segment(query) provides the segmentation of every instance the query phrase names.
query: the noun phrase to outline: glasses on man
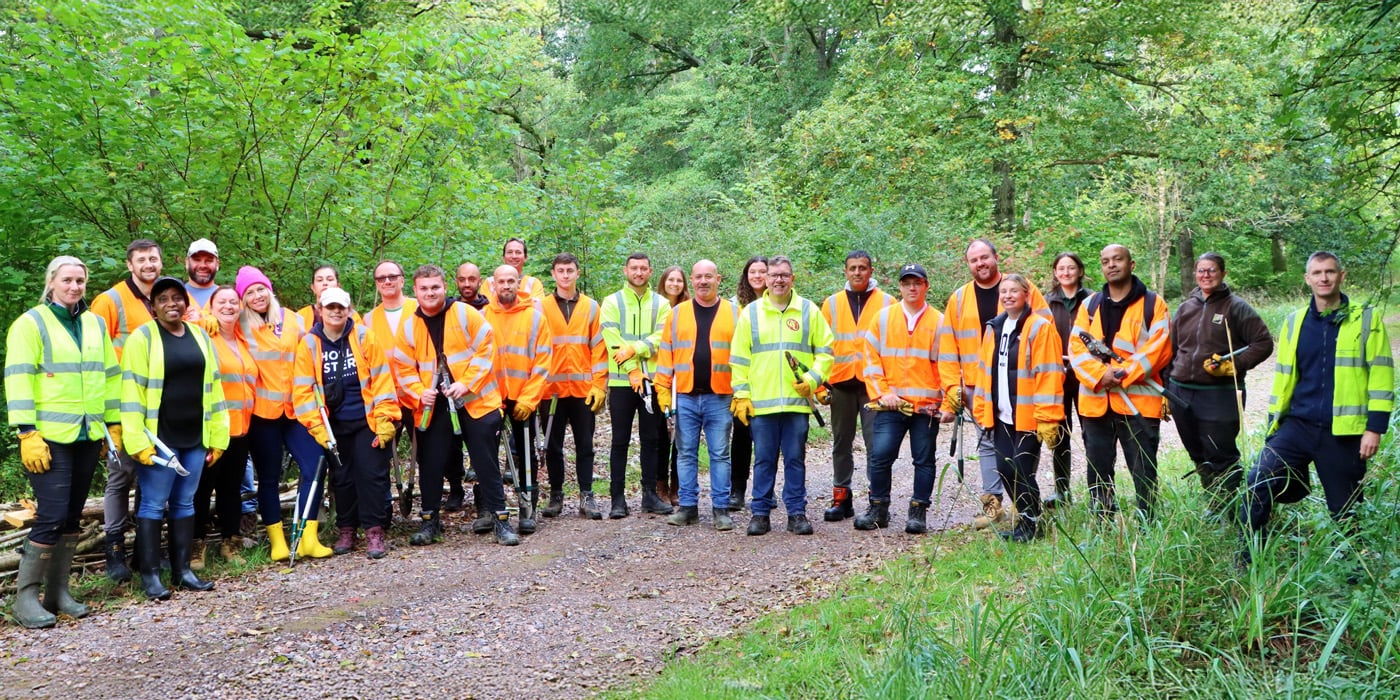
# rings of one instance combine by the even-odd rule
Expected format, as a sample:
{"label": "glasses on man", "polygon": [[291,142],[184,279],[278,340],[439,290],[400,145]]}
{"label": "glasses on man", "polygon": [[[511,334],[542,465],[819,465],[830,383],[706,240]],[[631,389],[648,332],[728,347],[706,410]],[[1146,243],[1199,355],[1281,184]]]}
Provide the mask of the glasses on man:
{"label": "glasses on man", "polygon": [[772,279],[779,280],[792,279],[793,275],[790,273],[767,273],[767,276]]}
{"label": "glasses on man", "polygon": [[374,280],[379,283],[393,282],[394,281],[402,280],[404,276],[401,274],[390,274],[388,275],[375,276]]}

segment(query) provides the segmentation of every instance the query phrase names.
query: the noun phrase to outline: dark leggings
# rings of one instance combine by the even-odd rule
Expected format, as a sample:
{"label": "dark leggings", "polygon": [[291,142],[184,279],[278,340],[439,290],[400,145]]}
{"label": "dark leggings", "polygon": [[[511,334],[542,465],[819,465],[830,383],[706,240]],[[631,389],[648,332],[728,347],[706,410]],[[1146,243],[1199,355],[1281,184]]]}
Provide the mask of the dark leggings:
{"label": "dark leggings", "polygon": [[[254,415],[251,420],[248,434],[250,450],[258,480],[258,499],[260,516],[264,526],[270,526],[281,522],[280,486],[283,469],[282,457],[284,445],[299,468],[298,507],[304,508],[308,497],[312,499],[312,505],[307,517],[317,519],[325,485],[318,481],[314,495],[308,493],[317,474],[324,451],[302,424],[285,416],[271,420]],[[299,511],[294,517],[302,517]]]}
{"label": "dark leggings", "polygon": [[732,487],[731,492],[736,499],[743,499],[746,495],[746,487],[749,481],[753,454],[753,440],[750,426],[735,419],[733,426],[731,441],[731,477]]}
{"label": "dark leggings", "polygon": [[993,434],[993,441],[998,459],[997,467],[1004,486],[1010,493],[1019,516],[1035,521],[1040,515],[1040,495],[1035,476],[1037,464],[1040,454],[1040,443],[1036,432],[1015,430],[1013,426],[997,420]]}
{"label": "dark leggings", "polygon": [[106,445],[100,441],[82,440],[72,443],[56,443],[46,440],[51,454],[50,469],[40,475],[25,471],[36,500],[35,516],[28,539],[36,544],[55,545],[62,535],[80,532],[79,521],[96,468],[97,462]]}
{"label": "dark leggings", "polygon": [[241,487],[249,450],[249,437],[245,435],[231,438],[228,447],[218,460],[203,470],[194,500],[195,518],[195,535],[198,539],[207,533],[210,519],[210,498],[212,493],[215,499],[215,507],[221,536],[225,538],[237,537],[240,533],[241,509]]}
{"label": "dark leggings", "polygon": [[1072,432],[1071,417],[1077,413],[1077,396],[1079,383],[1073,372],[1067,372],[1063,389],[1065,417],[1061,424],[1061,438],[1052,449],[1052,462],[1055,493],[1066,496],[1070,493],[1071,475],[1071,438]]}

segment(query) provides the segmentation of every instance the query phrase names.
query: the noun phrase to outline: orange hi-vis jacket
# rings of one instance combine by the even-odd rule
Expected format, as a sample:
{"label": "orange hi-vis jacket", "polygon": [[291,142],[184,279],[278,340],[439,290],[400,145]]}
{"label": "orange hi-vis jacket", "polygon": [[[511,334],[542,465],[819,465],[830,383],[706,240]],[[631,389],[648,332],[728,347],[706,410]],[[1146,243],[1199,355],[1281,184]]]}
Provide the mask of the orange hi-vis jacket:
{"label": "orange hi-vis jacket", "polygon": [[862,376],[869,396],[874,399],[891,392],[913,405],[916,410],[928,408],[936,410],[942,403],[943,393],[936,359],[942,328],[942,314],[931,305],[926,304],[913,329],[909,330],[902,302],[897,301],[878,310],[863,332],[861,349],[863,370]]}
{"label": "orange hi-vis jacket", "polygon": [[[382,304],[371,310],[365,317],[363,325],[370,339],[385,352],[386,359],[391,356],[396,343],[397,333],[400,329],[404,320],[410,318],[417,309],[417,302],[414,298],[405,297],[400,311],[399,324],[391,327],[387,312]],[[398,386],[397,378],[392,378],[397,395],[402,403],[403,393]],[[356,326],[361,326],[360,322],[356,320]]]}
{"label": "orange hi-vis jacket", "polygon": [[259,371],[254,400],[253,415],[266,419],[295,418],[291,392],[296,348],[306,330],[297,315],[283,308],[282,317],[278,323],[269,322],[252,331],[251,336],[244,336],[251,355],[257,364]]}
{"label": "orange hi-vis jacket", "polygon": [[[976,282],[972,280],[949,296],[943,318],[944,326],[939,348],[938,365],[945,392],[958,388],[960,384],[970,392],[978,358],[983,324],[979,317],[975,289]],[[1032,287],[1028,306],[1032,312],[1053,321],[1048,305],[1038,288]],[[998,315],[1005,311],[998,301],[996,309]]]}
{"label": "orange hi-vis jacket", "polygon": [[[1171,358],[1169,327],[1170,321],[1166,303],[1159,298],[1154,305],[1153,319],[1144,321],[1145,297],[1140,297],[1125,309],[1121,324],[1111,342],[1102,335],[1102,308],[1098,308],[1091,321],[1088,312],[1089,305],[1100,292],[1087,298],[1078,311],[1069,342],[1070,364],[1079,378],[1078,411],[1085,417],[1102,417],[1109,411],[1121,415],[1140,415],[1151,418],[1161,418],[1163,399],[1159,391],[1148,385],[1149,380],[1161,385],[1160,374]],[[1090,354],[1083,339],[1078,336],[1085,331],[1093,338],[1103,340],[1120,357],[1110,365],[1104,363]],[[1096,390],[1105,373],[1119,369],[1126,370],[1120,388],[1107,391]]]}
{"label": "orange hi-vis jacket", "polygon": [[259,374],[259,368],[243,338],[237,333],[231,338],[217,331],[211,337],[219,365],[218,370],[222,384],[229,421],[231,438],[246,435],[254,411],[255,395]]}
{"label": "orange hi-vis jacket", "polygon": [[870,294],[863,308],[859,319],[855,319],[845,289],[832,294],[823,302],[821,310],[832,329],[835,340],[833,344],[834,365],[828,382],[834,385],[852,379],[861,379],[862,365],[860,353],[864,343],[863,333],[881,309],[899,302],[899,300],[874,287],[872,281]]}
{"label": "orange hi-vis jacket", "polygon": [[[674,307],[669,321],[663,331],[659,350],[655,383],[670,389],[674,384],[675,394],[688,393],[694,389],[695,365],[695,344],[698,334],[695,315],[695,300],[691,299]],[[718,306],[709,333],[710,357],[710,389],[716,395],[733,394],[730,349],[738,318],[738,309],[726,299],[717,299]]]}
{"label": "orange hi-vis jacket", "polygon": [[440,312],[446,315],[441,353],[435,348],[425,323],[417,311],[404,319],[391,359],[391,368],[402,394],[402,403],[414,411],[416,423],[421,421],[423,410],[421,399],[424,389],[434,381],[439,354],[446,359],[451,381],[464,383],[468,392],[461,400],[471,418],[480,418],[502,406],[501,397],[492,367],[495,352],[492,328],[481,313],[466,303],[454,302]]}
{"label": "orange hi-vis jacket", "polygon": [[[1010,393],[1013,403],[1014,431],[1034,432],[1040,423],[1058,423],[1064,419],[1063,392],[1064,369],[1061,351],[1063,346],[1053,322],[1037,314],[1027,314],[1022,317],[1014,360],[1014,387]],[[974,380],[973,415],[978,425],[989,430],[995,427],[998,402],[995,385],[1000,337],[1006,319],[1003,313],[985,326]]]}
{"label": "orange hi-vis jacket", "polygon": [[572,314],[566,323],[555,294],[547,295],[542,302],[542,311],[548,324],[552,342],[550,370],[547,380],[546,397],[585,398],[593,388],[606,389],[608,360],[606,347],[601,332],[599,303],[579,292]]}
{"label": "orange hi-vis jacket", "polygon": [[[395,392],[387,357],[377,344],[369,338],[365,327],[352,323],[348,345],[355,362],[368,426],[372,432],[380,421],[401,421],[402,413]],[[306,333],[296,351],[293,398],[297,420],[309,429],[323,424],[316,395],[316,387],[324,388],[322,357],[322,338],[315,333]],[[327,418],[331,412],[327,406]],[[325,425],[329,433],[332,427]]]}
{"label": "orange hi-vis jacket", "polygon": [[133,283],[128,279],[121,282],[97,296],[90,305],[90,311],[105,320],[108,333],[112,340],[117,357],[120,362],[126,340],[132,331],[153,319],[152,313],[147,301],[138,296],[132,287]]}
{"label": "orange hi-vis jacket", "polygon": [[495,356],[497,379],[503,398],[511,400],[531,410],[538,406],[544,394],[546,382],[550,369],[552,336],[544,315],[530,301],[518,299],[510,308],[503,308],[496,299],[486,306],[485,317],[493,330],[496,352]]}

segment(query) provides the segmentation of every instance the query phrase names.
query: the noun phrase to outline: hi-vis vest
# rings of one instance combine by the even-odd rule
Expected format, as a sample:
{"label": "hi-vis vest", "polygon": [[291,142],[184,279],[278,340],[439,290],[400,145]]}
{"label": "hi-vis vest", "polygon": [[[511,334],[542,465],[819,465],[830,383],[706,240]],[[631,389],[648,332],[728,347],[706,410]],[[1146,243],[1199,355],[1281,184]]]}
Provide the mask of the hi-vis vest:
{"label": "hi-vis vest", "polygon": [[463,302],[456,302],[440,313],[449,314],[444,321],[443,349],[436,349],[422,318],[416,313],[404,319],[389,363],[401,390],[401,401],[415,413],[415,423],[421,420],[423,409],[421,398],[425,387],[434,381],[440,353],[448,363],[449,382],[463,382],[468,393],[460,400],[471,418],[480,418],[501,407],[501,399],[493,369],[494,342],[492,329],[480,312]]}
{"label": "hi-vis vest", "polygon": [[755,416],[784,412],[811,413],[810,401],[798,394],[793,386],[795,378],[783,353],[790,352],[809,369],[804,376],[819,384],[828,376],[833,362],[831,330],[816,305],[794,293],[785,309],[780,311],[772,304],[766,291],[762,298],[749,305],[740,313],[731,348],[734,396],[752,400]]}
{"label": "hi-vis vest", "polygon": [[254,330],[250,337],[244,336],[250,353],[259,366],[259,375],[254,397],[254,415],[264,419],[295,418],[291,397],[292,377],[296,347],[306,330],[302,325],[299,317],[283,308],[279,335],[275,324],[271,321]]}
{"label": "hi-vis vest", "polygon": [[[958,389],[960,382],[967,388],[971,389],[971,377],[975,371],[981,339],[982,322],[979,317],[974,282],[965,284],[949,296],[943,318],[944,324],[941,335],[938,361],[940,374],[945,392]],[[1054,322],[1053,318],[1042,293],[1036,287],[1032,287],[1028,306],[1032,312]],[[998,301],[996,314],[1002,314],[1005,310]]]}
{"label": "hi-vis vest", "polygon": [[[695,315],[695,300],[691,299],[673,308],[671,321],[665,327],[659,352],[656,384],[669,388],[674,385],[676,394],[688,393],[693,390],[695,373],[694,358],[698,331]],[[710,389],[715,394],[724,395],[733,393],[730,357],[733,337],[737,325],[738,313],[734,305],[720,298],[709,333],[710,357]]]}
{"label": "hi-vis vest", "polygon": [[[413,315],[417,308],[416,298],[404,298],[402,306],[400,310],[399,323],[391,327],[387,311],[382,304],[371,310],[365,317],[364,323],[369,337],[384,353],[386,360],[392,355],[396,342],[397,333],[400,329],[404,320]],[[398,396],[401,401],[403,396],[396,379],[392,379]],[[356,325],[360,325],[357,320]]]}
{"label": "hi-vis vest", "polygon": [[[376,342],[368,337],[365,327],[355,323],[347,345],[355,362],[367,424],[371,431],[376,430],[378,421],[398,421],[402,416],[387,358]],[[320,386],[324,392],[324,381],[322,373],[322,339],[314,333],[306,333],[296,351],[293,399],[297,420],[309,429],[323,424],[314,388]]]}
{"label": "hi-vis vest", "polygon": [[935,359],[942,329],[942,314],[930,305],[926,305],[913,330],[909,331],[902,304],[897,302],[879,310],[863,333],[863,377],[869,397],[875,399],[891,392],[913,405],[916,410],[926,407],[938,408],[942,403],[941,380]]}
{"label": "hi-vis vest", "polygon": [[[1347,313],[1337,332],[1331,431],[1336,435],[1359,435],[1366,431],[1368,412],[1392,413],[1394,406],[1394,367],[1388,336],[1383,322],[1376,316],[1374,307],[1363,306],[1358,314],[1347,310],[1334,313]],[[1271,434],[1288,410],[1297,380],[1296,364],[1298,333],[1308,308],[1290,313],[1280,334],[1268,411],[1274,418],[1268,429]]]}
{"label": "hi-vis vest", "polygon": [[[128,338],[127,349],[123,356],[123,373],[121,397],[121,418],[124,451],[133,456],[153,445],[142,428],[159,435],[160,404],[164,388],[164,347],[154,320],[134,330]],[[221,382],[218,377],[218,362],[209,336],[199,325],[186,323],[184,332],[192,334],[204,358],[204,372],[201,395],[203,431],[201,445],[206,448],[226,449],[229,442],[229,421]]]}
{"label": "hi-vis vest", "polygon": [[485,318],[491,326],[496,350],[495,363],[498,387],[503,397],[531,409],[538,406],[543,395],[551,361],[551,333],[544,316],[535,306],[527,301],[518,301],[509,309],[505,309],[493,300],[486,308]]}
{"label": "hi-vis vest", "polygon": [[[1077,411],[1085,417],[1102,417],[1110,411],[1123,416],[1140,415],[1150,418],[1161,418],[1163,398],[1158,390],[1146,384],[1149,379],[1161,383],[1160,373],[1172,357],[1169,330],[1170,318],[1165,303],[1154,303],[1152,319],[1144,319],[1146,297],[1139,298],[1125,309],[1120,327],[1112,339],[1103,339],[1102,310],[1090,316],[1089,310],[1099,306],[1093,294],[1079,307],[1069,342],[1069,352],[1071,367],[1080,380]],[[1103,340],[1119,358],[1110,366],[1089,353],[1080,333],[1086,333],[1092,338]],[[1126,371],[1119,387],[1106,392],[1095,390],[1106,372],[1120,370]]]}
{"label": "hi-vis vest", "polygon": [[[1063,386],[1064,370],[1061,352],[1062,344],[1053,322],[1034,314],[1023,315],[1016,355],[1013,398],[1013,430],[1025,432],[1036,431],[1038,423],[1063,421],[1064,416]],[[981,344],[973,402],[973,415],[979,426],[989,429],[995,428],[998,400],[994,390],[1001,326],[988,323]]]}
{"label": "hi-vis vest", "polygon": [[864,341],[862,333],[868,329],[872,320],[882,309],[899,302],[895,298],[874,287],[872,282],[871,289],[859,319],[854,318],[847,293],[844,289],[828,297],[822,304],[822,313],[832,330],[834,339],[833,347],[834,361],[829,382],[833,384],[861,377],[862,365],[860,354]]}
{"label": "hi-vis vest", "polygon": [[[628,375],[631,370],[640,366],[645,374],[654,373],[656,364],[654,358],[659,349],[663,329],[669,321],[672,310],[667,300],[661,295],[649,291],[646,297],[640,297],[628,287],[606,297],[601,305],[601,331],[608,350],[609,376],[608,386],[630,386]],[[631,345],[637,354],[619,367],[612,359],[612,351],[625,343]]]}
{"label": "hi-vis vest", "polygon": [[145,302],[132,293],[129,280],[124,280],[96,297],[91,304],[91,311],[106,321],[106,329],[111,339],[119,361],[121,359],[126,341],[132,331],[153,319],[150,309]]}
{"label": "hi-vis vest", "polygon": [[102,424],[119,422],[121,371],[103,319],[89,312],[79,314],[80,346],[46,303],[30,309],[14,321],[7,334],[4,382],[9,425],[34,425],[46,440],[66,445],[81,440],[103,440]]}
{"label": "hi-vis vest", "polygon": [[595,301],[579,292],[572,314],[566,323],[554,293],[544,297],[541,306],[551,333],[551,364],[546,387],[546,397],[585,398],[593,388],[605,389],[607,382],[608,360],[600,323],[600,305]]}
{"label": "hi-vis vest", "polygon": [[220,335],[215,335],[211,337],[219,363],[219,371],[229,417],[231,437],[240,437],[247,433],[254,408],[256,387],[259,374],[258,366],[241,337],[235,337],[232,343]]}

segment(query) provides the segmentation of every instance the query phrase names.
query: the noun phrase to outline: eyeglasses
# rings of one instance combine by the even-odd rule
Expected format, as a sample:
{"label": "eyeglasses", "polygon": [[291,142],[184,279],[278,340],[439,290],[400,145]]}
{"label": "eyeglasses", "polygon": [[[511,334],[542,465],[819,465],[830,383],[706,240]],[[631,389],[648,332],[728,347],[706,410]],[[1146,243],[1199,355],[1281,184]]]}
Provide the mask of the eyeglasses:
{"label": "eyeglasses", "polygon": [[793,275],[790,273],[768,273],[767,276],[772,279],[779,280],[792,279]]}
{"label": "eyeglasses", "polygon": [[1201,276],[1217,276],[1221,274],[1219,270],[1213,269],[1197,269],[1195,272],[1196,275]]}
{"label": "eyeglasses", "polygon": [[375,276],[374,280],[379,283],[398,281],[403,279],[404,275],[400,274],[390,274],[392,275]]}

